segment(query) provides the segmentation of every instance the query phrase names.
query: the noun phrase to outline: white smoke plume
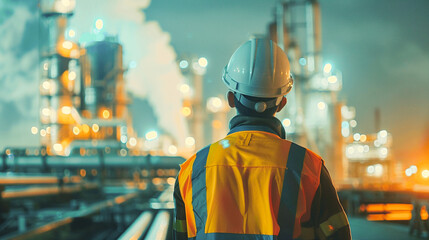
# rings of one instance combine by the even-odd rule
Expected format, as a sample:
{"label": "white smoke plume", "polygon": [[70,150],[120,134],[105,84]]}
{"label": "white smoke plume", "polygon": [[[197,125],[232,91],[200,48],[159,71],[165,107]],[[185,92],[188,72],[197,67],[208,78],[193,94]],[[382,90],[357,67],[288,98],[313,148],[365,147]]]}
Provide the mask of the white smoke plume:
{"label": "white smoke plume", "polygon": [[[4,11],[10,11],[11,15],[0,24],[0,36],[2,36],[0,43],[0,79],[2,86],[0,89],[0,102],[5,103],[13,102],[24,115],[31,113],[35,114],[38,111],[29,111],[33,109],[21,104],[25,98],[37,98],[38,88],[38,52],[36,48],[33,48],[28,51],[24,52],[21,50],[23,42],[27,40],[23,38],[27,23],[35,20],[35,15],[29,11],[28,7],[22,6],[8,6],[0,4],[0,8]],[[36,86],[35,90],[32,86]],[[34,47],[38,44],[33,44]]]}
{"label": "white smoke plume", "polygon": [[[32,137],[29,126],[38,126],[38,89],[39,77],[38,66],[39,59],[37,45],[37,11],[31,11],[31,2],[20,3],[12,1],[0,1],[0,86],[0,131],[1,135],[0,148],[5,145],[36,144],[37,138]],[[17,137],[17,128],[21,132],[26,134]]]}
{"label": "white smoke plume", "polygon": [[149,6],[150,0],[105,0],[93,1],[81,0],[76,2],[76,8],[74,16],[71,19],[70,27],[74,29],[77,37],[83,33],[92,31],[96,19],[103,19],[103,31],[109,34],[118,34],[119,42],[123,45],[124,53],[124,64],[135,62],[136,67],[129,70],[126,75],[127,87],[134,95],[143,98],[147,98],[157,116],[159,126],[165,131],[170,134],[178,141],[179,145],[183,144],[187,131],[185,120],[180,113],[182,105],[182,97],[177,87],[183,82],[184,78],[181,74],[176,62],[176,54],[170,43],[170,35],[162,30],[158,23],[154,21],[146,22],[143,11]]}

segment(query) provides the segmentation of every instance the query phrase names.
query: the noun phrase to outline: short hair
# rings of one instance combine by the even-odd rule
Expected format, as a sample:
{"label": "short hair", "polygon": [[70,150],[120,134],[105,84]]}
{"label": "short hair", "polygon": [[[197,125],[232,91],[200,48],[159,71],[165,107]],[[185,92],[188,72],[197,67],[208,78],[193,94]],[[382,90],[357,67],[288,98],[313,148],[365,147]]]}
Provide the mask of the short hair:
{"label": "short hair", "polygon": [[[279,105],[269,108],[268,108],[263,112],[258,112],[254,109],[251,109],[246,107],[241,103],[239,101],[235,95],[234,96],[234,101],[238,114],[247,116],[262,117],[269,117],[274,115],[277,110],[278,106]],[[254,97],[242,94],[242,97],[246,97],[245,98],[254,102],[265,102],[270,101],[275,99],[277,98],[264,98]]]}

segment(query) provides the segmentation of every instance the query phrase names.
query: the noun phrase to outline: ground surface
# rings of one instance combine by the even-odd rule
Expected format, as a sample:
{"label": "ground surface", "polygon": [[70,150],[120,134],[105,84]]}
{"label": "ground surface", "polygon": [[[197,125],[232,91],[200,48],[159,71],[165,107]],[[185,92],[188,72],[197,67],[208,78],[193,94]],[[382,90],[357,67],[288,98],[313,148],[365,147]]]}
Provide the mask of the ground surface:
{"label": "ground surface", "polygon": [[353,240],[385,240],[383,239],[390,240],[411,240],[424,239],[423,237],[419,238],[415,236],[411,236],[408,234],[409,230],[408,226],[394,223],[376,222],[370,222],[363,218],[349,218]]}

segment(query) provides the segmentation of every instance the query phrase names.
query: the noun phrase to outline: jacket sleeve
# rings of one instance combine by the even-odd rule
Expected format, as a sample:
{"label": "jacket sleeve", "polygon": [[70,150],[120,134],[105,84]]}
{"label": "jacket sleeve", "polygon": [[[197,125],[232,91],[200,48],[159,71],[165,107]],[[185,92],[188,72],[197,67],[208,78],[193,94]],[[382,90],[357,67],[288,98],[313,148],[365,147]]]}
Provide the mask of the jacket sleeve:
{"label": "jacket sleeve", "polygon": [[312,239],[337,239],[346,240],[351,239],[351,233],[349,223],[346,215],[340,202],[335,188],[334,187],[328,171],[324,165],[322,165],[320,179],[320,183],[312,203],[311,216],[311,221],[302,224],[302,234],[311,232],[313,236]]}
{"label": "jacket sleeve", "polygon": [[179,182],[179,178],[177,176],[174,189],[174,201],[175,207],[174,211],[173,228],[173,239],[176,240],[186,240],[188,239],[186,218],[184,200],[183,202],[182,196],[180,192]]}

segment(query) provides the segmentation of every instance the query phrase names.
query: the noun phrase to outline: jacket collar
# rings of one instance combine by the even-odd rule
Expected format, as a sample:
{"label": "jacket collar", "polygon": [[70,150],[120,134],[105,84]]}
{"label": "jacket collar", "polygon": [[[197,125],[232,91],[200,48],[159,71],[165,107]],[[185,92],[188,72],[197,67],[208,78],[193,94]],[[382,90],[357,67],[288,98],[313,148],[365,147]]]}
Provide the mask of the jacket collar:
{"label": "jacket collar", "polygon": [[237,115],[231,119],[229,124],[230,130],[228,135],[236,132],[245,131],[263,131],[272,133],[277,135],[284,140],[286,135],[282,123],[277,118],[273,117],[257,117],[241,115]]}

